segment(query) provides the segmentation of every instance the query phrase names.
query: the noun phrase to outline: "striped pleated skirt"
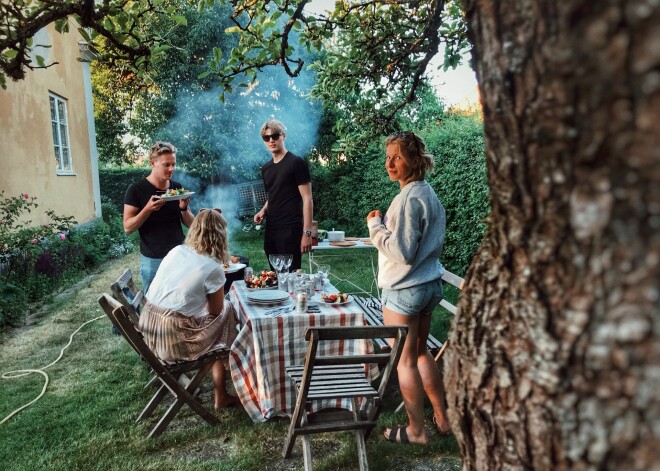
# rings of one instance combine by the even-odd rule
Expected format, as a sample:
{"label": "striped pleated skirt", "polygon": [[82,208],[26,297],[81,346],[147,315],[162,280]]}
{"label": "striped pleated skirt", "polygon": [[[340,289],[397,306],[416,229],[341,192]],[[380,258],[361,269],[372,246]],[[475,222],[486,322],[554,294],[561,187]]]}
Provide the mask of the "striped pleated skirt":
{"label": "striped pleated skirt", "polygon": [[140,315],[139,327],[149,348],[163,361],[195,360],[210,351],[224,347],[230,347],[237,335],[237,319],[235,311],[231,303],[225,302],[223,310],[218,316],[209,315],[204,317],[194,318],[147,302],[143,308]]}

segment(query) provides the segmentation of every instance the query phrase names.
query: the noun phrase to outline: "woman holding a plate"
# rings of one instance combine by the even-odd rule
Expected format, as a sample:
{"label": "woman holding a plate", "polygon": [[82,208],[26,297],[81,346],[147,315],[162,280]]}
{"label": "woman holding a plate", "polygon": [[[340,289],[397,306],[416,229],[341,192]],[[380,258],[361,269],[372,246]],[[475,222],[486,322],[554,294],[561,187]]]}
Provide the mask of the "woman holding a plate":
{"label": "woman holding a plate", "polygon": [[398,132],[389,136],[385,143],[386,147],[385,167],[391,180],[399,182],[400,192],[393,200],[384,218],[378,210],[371,211],[367,217],[370,238],[379,253],[378,284],[381,290],[384,324],[389,325],[407,325],[408,332],[397,368],[400,387],[410,425],[387,429],[385,435],[390,441],[400,443],[428,443],[428,436],[424,423],[424,393],[428,396],[433,407],[435,423],[440,433],[449,433],[450,427],[445,413],[443,384],[440,371],[426,344],[430,329],[432,311],[443,299],[442,276],[444,269],[439,259],[443,247],[445,231],[445,210],[431,186],[424,180],[426,173],[432,170],[434,159],[426,150],[424,142],[412,132]]}
{"label": "woman holding a plate", "polygon": [[184,241],[182,226],[190,227],[194,217],[188,206],[189,197],[173,200],[160,197],[170,190],[182,189],[182,185],[172,179],[176,165],[176,147],[167,142],[158,142],[151,148],[149,156],[152,172],[145,178],[129,186],[124,199],[123,224],[125,232],[129,234],[137,230],[140,237],[140,250],[141,256],[140,269],[144,293],[148,290],[161,262],[170,250]]}
{"label": "woman holding a plate", "polygon": [[[193,221],[183,244],[172,249],[164,258],[146,295],[147,301],[140,316],[139,327],[147,344],[162,361],[194,360],[219,346],[231,346],[236,336],[237,318],[231,303],[225,303],[224,296],[225,276],[223,262],[228,259],[227,232],[227,223],[217,210],[204,210]],[[237,398],[229,395],[226,388],[224,361],[219,360],[212,367],[216,409],[237,403]]]}

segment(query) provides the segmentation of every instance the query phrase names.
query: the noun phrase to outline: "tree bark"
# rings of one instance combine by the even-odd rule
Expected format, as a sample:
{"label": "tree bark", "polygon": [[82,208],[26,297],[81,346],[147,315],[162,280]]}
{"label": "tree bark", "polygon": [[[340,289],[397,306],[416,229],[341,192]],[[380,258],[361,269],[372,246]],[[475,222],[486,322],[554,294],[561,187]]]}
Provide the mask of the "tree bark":
{"label": "tree bark", "polygon": [[467,274],[467,285],[460,302],[444,366],[450,420],[462,453],[464,470],[530,469],[545,470],[581,469],[660,470],[660,179],[660,1],[527,0],[464,0],[483,106],[492,212],[487,235]]}

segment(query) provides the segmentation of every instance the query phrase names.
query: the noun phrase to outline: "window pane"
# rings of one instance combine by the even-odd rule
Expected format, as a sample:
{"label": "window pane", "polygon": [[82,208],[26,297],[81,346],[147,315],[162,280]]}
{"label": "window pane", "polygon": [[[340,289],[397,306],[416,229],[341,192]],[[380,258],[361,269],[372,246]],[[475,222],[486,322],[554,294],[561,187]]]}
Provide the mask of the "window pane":
{"label": "window pane", "polygon": [[69,145],[67,135],[67,129],[65,124],[60,124],[60,133],[61,145],[64,146],[68,147]]}
{"label": "window pane", "polygon": [[58,131],[58,127],[56,122],[52,122],[52,126],[53,140],[54,145],[56,146],[60,145],[59,135]]}
{"label": "window pane", "polygon": [[63,149],[62,147],[62,161],[63,169],[66,170],[71,170],[71,165],[69,152],[68,148],[64,147]]}
{"label": "window pane", "polygon": [[66,113],[65,104],[63,100],[58,100],[58,109],[59,121],[64,124],[66,124]]}
{"label": "window pane", "polygon": [[57,170],[61,170],[62,169],[61,160],[59,156],[59,150],[58,146],[54,146],[54,151],[56,162]]}
{"label": "window pane", "polygon": [[50,100],[50,101],[51,120],[56,122],[57,118],[56,113],[55,102],[54,98],[51,95]]}

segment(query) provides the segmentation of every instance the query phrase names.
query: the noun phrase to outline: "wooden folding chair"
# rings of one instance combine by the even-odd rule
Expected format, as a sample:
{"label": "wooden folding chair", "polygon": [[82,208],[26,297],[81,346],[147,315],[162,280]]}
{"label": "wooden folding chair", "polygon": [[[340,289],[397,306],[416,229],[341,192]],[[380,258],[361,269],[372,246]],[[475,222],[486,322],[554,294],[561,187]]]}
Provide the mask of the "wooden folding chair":
{"label": "wooden folding chair", "polygon": [[[217,417],[203,407],[199,401],[194,397],[194,393],[215,362],[227,356],[229,352],[226,348],[215,350],[194,361],[166,362],[159,360],[145,342],[142,335],[130,319],[131,315],[126,307],[108,295],[104,294],[98,299],[100,304],[112,322],[131,346],[153,371],[160,383],[160,387],[138,417],[136,422],[151,416],[157,407],[169,393],[174,397],[174,401],[150,432],[149,437],[158,436],[163,432],[184,404],[188,406],[210,424],[220,423]],[[197,371],[189,380],[185,374]]]}
{"label": "wooden folding chair", "polygon": [[142,291],[137,288],[133,279],[131,270],[127,268],[117,280],[111,285],[111,289],[114,298],[120,302],[125,307],[126,307],[133,323],[137,326],[139,317],[139,310],[144,307],[146,300]]}
{"label": "wooden folding chair", "polygon": [[[360,470],[368,470],[365,440],[375,425],[382,406],[382,400],[389,379],[398,362],[408,329],[403,326],[345,326],[343,327],[319,327],[307,329],[306,339],[309,343],[304,365],[287,367],[286,371],[295,384],[297,399],[283,451],[283,458],[289,458],[297,435],[303,436],[303,450],[305,469],[312,470],[310,434],[349,430],[355,430]],[[395,338],[391,352],[363,355],[358,354],[341,356],[317,356],[319,341],[345,341],[377,338]],[[313,400],[341,399],[351,399],[351,410],[342,410],[337,412],[309,414],[308,407]],[[380,384],[377,390],[371,385],[366,375],[365,364],[377,364],[383,368]]]}

